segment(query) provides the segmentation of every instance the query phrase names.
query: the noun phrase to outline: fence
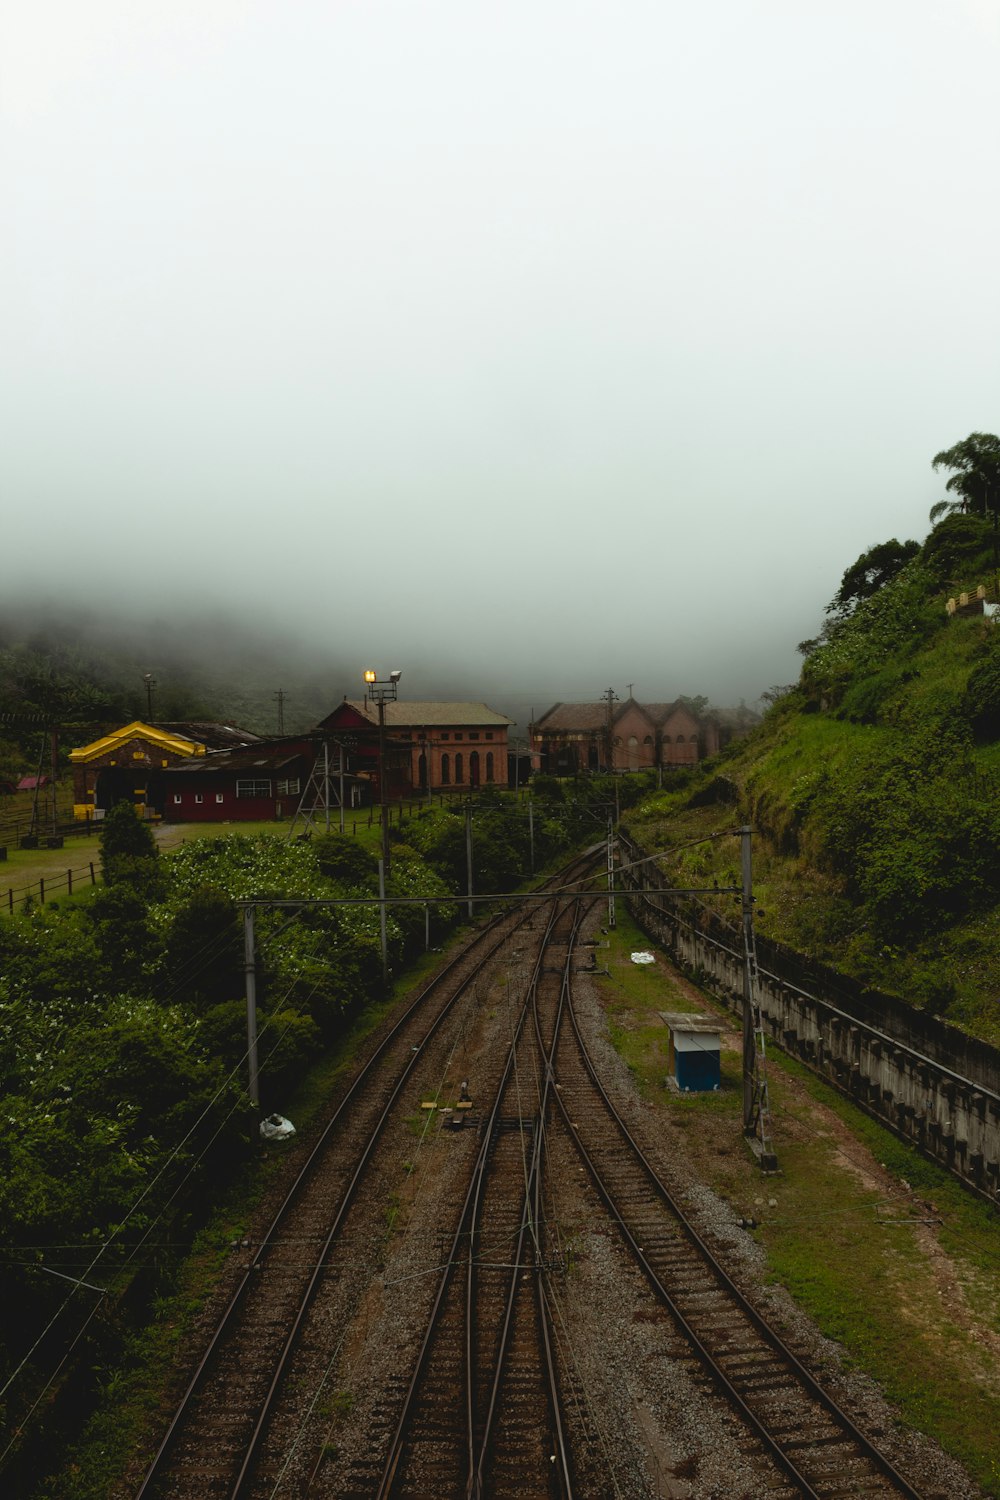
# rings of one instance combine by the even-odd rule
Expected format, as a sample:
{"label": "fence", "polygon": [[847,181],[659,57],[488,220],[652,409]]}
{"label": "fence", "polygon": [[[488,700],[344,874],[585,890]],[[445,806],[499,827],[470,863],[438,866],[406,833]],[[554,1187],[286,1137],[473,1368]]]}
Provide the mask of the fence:
{"label": "fence", "polygon": [[8,908],[9,913],[13,914],[17,904],[34,898],[36,893],[41,904],[50,899],[54,892],[65,886],[67,894],[72,895],[75,881],[78,887],[85,884],[96,885],[97,879],[94,862],[89,862],[87,866],[75,870],[67,869],[64,873],[53,877],[47,876],[22,887],[11,887],[0,895],[0,903]]}

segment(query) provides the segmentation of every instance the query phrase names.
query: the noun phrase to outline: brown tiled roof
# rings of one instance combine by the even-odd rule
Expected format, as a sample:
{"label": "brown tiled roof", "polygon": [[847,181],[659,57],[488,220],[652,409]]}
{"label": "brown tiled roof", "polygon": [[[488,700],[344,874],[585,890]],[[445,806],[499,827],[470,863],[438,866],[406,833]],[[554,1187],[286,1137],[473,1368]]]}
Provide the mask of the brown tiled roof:
{"label": "brown tiled roof", "polygon": [[[560,731],[587,731],[604,730],[607,726],[607,699],[594,702],[572,703],[557,703],[534,723],[535,732]],[[655,725],[661,725],[679,708],[684,708],[697,723],[699,716],[681,701],[648,703],[630,699],[615,705],[614,714],[615,722],[630,705],[641,711]]]}
{"label": "brown tiled roof", "polygon": [[[385,702],[385,722],[388,727],[415,728],[422,726],[467,727],[507,727],[512,721],[481,702],[447,702],[398,700]],[[366,700],[347,700],[356,711],[370,719],[374,724],[378,723],[378,707]]]}
{"label": "brown tiled roof", "polygon": [[534,727],[536,731],[583,730],[604,729],[607,725],[607,701],[585,703],[557,703],[541,717],[535,720]]}

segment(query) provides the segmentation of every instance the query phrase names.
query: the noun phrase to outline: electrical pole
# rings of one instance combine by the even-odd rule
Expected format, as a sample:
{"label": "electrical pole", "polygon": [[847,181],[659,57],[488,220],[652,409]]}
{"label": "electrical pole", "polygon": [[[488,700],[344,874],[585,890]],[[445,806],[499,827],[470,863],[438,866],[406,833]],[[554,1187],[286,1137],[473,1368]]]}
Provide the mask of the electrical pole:
{"label": "electrical pole", "polygon": [[744,946],[743,989],[743,1125],[745,1138],[755,1137],[754,1149],[762,1171],[772,1173],[778,1171],[777,1160],[770,1143],[770,1127],[763,1019],[756,995],[757,962],[753,922],[752,866],[751,857],[751,827],[744,826],[740,828],[742,884],[742,923]]}
{"label": "electrical pole", "polygon": [[379,795],[380,799],[382,856],[386,878],[390,868],[386,760],[385,707],[386,701],[395,701],[398,696],[398,683],[402,673],[398,669],[390,672],[388,681],[378,680],[375,669],[365,669],[364,676],[366,687],[366,696],[369,702],[377,703],[378,709],[379,743]]}
{"label": "electrical pole", "polygon": [[472,832],[472,807],[470,802],[465,808],[466,820],[466,842],[467,874],[468,916],[471,921],[474,915],[473,888]]}
{"label": "electrical pole", "polygon": [[285,731],[284,712],[285,693],[279,689],[273,695],[277,702],[277,731],[279,735],[284,735]]}
{"label": "electrical pole", "polygon": [[152,674],[147,672],[143,676],[143,681],[145,685],[147,698],[147,716],[151,721],[152,715],[152,697],[154,689],[158,686],[155,678]]}
{"label": "electrical pole", "polygon": [[618,700],[618,696],[610,686],[603,695],[607,701],[606,728],[606,770],[608,774],[613,774],[614,770],[613,755],[613,740],[614,702]]}
{"label": "electrical pole", "polygon": [[614,856],[615,852],[614,833],[614,825],[609,814],[608,821],[607,858],[608,890],[608,923],[609,929],[614,929],[616,925],[615,894],[614,878],[615,874]]}
{"label": "electrical pole", "polygon": [[250,904],[244,908],[244,959],[247,1024],[248,1091],[254,1107],[259,1107],[259,1081],[257,1039],[256,982],[254,907]]}
{"label": "electrical pole", "polygon": [[378,872],[380,919],[380,937],[383,978],[387,983],[389,975],[387,938],[386,869],[385,860],[380,858],[378,862]]}

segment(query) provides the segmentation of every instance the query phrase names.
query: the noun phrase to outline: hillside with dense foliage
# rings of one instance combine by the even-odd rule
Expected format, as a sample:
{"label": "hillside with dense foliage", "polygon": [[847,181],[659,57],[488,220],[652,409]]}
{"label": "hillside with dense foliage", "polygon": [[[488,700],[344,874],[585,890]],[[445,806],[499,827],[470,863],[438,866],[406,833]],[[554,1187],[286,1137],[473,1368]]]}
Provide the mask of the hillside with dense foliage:
{"label": "hillside with dense foliage", "polygon": [[[630,817],[631,830],[650,850],[676,845],[749,821],[755,829],[755,878],[760,931],[877,989],[897,994],[996,1042],[1000,1035],[1000,626],[989,614],[948,614],[946,599],[984,584],[995,600],[995,533],[989,515],[951,513],[934,528],[923,545],[888,543],[894,564],[883,570],[860,566],[883,549],[873,549],[848,570],[821,636],[803,644],[805,658],[799,682],[780,692],[760,728],[686,785],[649,796]],[[737,882],[736,840],[693,844],[663,865],[676,885]]]}

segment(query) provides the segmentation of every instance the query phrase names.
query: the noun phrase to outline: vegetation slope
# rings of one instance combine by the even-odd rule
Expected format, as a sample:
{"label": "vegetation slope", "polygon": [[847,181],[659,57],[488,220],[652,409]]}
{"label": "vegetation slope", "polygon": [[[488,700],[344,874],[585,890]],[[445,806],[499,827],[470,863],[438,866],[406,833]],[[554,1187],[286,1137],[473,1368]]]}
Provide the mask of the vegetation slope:
{"label": "vegetation slope", "polygon": [[[777,691],[760,728],[686,783],[647,797],[630,816],[631,831],[649,850],[679,845],[748,821],[755,830],[754,873],[761,932],[830,964],[869,987],[900,996],[1000,1043],[1000,714],[1000,628],[990,614],[948,614],[947,599],[983,584],[996,600],[994,518],[960,511],[938,522],[922,546],[893,541],[871,549],[846,571],[821,636],[800,646],[805,658],[799,683]],[[664,865],[675,884],[738,883],[738,846],[726,838],[691,844]]]}

